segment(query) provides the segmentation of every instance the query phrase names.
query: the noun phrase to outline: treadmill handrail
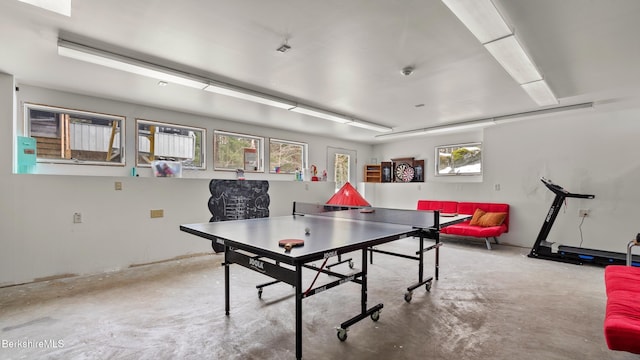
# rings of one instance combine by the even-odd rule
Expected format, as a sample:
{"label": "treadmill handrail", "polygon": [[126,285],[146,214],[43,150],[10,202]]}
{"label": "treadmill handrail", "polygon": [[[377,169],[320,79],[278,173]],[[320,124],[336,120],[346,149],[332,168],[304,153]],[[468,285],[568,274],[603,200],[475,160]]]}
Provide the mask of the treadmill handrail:
{"label": "treadmill handrail", "polygon": [[640,232],[635,239],[630,241],[627,246],[626,261],[626,266],[632,266],[633,264],[633,257],[632,250],[634,246],[640,246],[639,237],[640,239]]}
{"label": "treadmill handrail", "polygon": [[542,176],[541,180],[547,188],[556,194],[565,197],[580,198],[591,199],[595,198],[595,195],[589,194],[585,194],[571,193],[562,187],[543,177]]}

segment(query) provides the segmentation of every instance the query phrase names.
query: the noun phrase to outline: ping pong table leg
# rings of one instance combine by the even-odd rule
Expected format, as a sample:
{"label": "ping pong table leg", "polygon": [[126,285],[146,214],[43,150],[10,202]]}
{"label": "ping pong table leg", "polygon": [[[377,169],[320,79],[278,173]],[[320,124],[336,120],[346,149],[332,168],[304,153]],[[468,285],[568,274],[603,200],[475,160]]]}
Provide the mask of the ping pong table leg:
{"label": "ping pong table leg", "polygon": [[361,281],[362,279],[361,290],[361,313],[363,314],[367,312],[367,270],[368,272],[367,264],[367,248],[362,248],[362,276]]}
{"label": "ping pong table leg", "polygon": [[228,258],[229,249],[226,245],[225,248],[225,265],[224,263],[225,269],[225,312],[227,316],[230,314],[230,290],[229,286],[230,278],[230,268],[229,270],[230,264]]}
{"label": "ping pong table leg", "polygon": [[421,233],[419,237],[419,246],[420,250],[419,255],[419,261],[418,278],[418,282],[422,284],[424,273],[424,253],[422,250],[424,247],[424,235]]}
{"label": "ping pong table leg", "polygon": [[[424,248],[424,244],[425,234],[421,232],[419,236],[419,251],[415,253],[419,255],[417,260],[419,260],[418,273],[418,282],[408,287],[406,292],[404,298],[406,302],[410,302],[412,299],[412,294],[414,290],[423,285],[425,285],[426,291],[430,291],[434,277],[437,281],[438,267],[438,254],[439,248],[437,234],[435,236],[436,241],[436,245]],[[425,279],[424,274],[424,252],[435,249],[436,253],[436,261],[435,274],[433,277],[429,277]]]}
{"label": "ping pong table leg", "polygon": [[439,251],[440,245],[439,247],[440,241],[439,236],[439,232],[435,232],[435,236],[434,234],[436,247],[435,250],[435,268],[434,272],[435,280],[439,280]]}
{"label": "ping pong table leg", "polygon": [[298,360],[302,359],[302,294],[302,268],[301,264],[296,264],[296,274],[295,289],[296,297],[295,304],[296,322],[295,326],[296,356]]}
{"label": "ping pong table leg", "polygon": [[367,263],[367,254],[368,248],[363,248],[362,251],[361,287],[361,313],[344,322],[337,329],[337,336],[340,341],[345,341],[347,337],[347,331],[351,326],[365,318],[370,316],[373,321],[379,321],[380,313],[383,307],[382,303],[376,305],[369,309],[367,309],[368,294],[367,281],[367,274],[368,270]]}

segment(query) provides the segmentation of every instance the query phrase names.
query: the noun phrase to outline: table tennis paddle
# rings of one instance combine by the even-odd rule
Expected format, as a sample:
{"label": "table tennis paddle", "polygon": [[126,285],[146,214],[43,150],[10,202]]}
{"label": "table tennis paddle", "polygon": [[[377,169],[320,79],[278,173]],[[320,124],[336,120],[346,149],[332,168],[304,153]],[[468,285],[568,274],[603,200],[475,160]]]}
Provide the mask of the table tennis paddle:
{"label": "table tennis paddle", "polygon": [[454,217],[458,215],[457,213],[440,213],[440,216],[445,217]]}
{"label": "table tennis paddle", "polygon": [[279,240],[279,245],[280,247],[284,247],[287,252],[291,250],[294,247],[304,246],[304,240],[302,239],[281,239],[283,240]]}

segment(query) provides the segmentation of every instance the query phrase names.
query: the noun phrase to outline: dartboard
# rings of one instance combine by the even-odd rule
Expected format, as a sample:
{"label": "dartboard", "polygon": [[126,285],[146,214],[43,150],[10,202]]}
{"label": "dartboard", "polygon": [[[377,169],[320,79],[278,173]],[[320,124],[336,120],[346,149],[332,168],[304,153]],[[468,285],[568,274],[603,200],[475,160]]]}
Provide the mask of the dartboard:
{"label": "dartboard", "polygon": [[414,176],[414,171],[413,167],[412,167],[407,164],[397,164],[396,167],[395,171],[396,179],[399,181],[406,182],[411,182]]}

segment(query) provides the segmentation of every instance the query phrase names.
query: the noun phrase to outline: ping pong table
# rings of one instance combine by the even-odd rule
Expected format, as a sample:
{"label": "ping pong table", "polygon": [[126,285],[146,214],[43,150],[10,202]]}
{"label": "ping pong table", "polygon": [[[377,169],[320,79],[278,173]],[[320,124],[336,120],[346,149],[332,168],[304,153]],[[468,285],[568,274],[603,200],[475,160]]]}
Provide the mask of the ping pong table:
{"label": "ping pong table", "polygon": [[[368,317],[377,322],[384,304],[380,303],[371,307],[367,306],[367,253],[377,252],[418,261],[418,281],[407,288],[404,301],[410,302],[412,291],[424,284],[429,292],[433,278],[438,279],[439,257],[439,227],[466,220],[468,215],[441,217],[439,211],[427,211],[354,207],[301,203],[293,203],[293,212],[291,216],[286,216],[180,225],[180,230],[205,238],[224,246],[225,286],[225,314],[230,315],[230,265],[234,263],[275,279],[272,283],[281,282],[292,285],[295,289],[295,327],[296,359],[302,359],[302,300],[348,282],[360,284],[360,313],[343,322],[337,330],[337,337],[342,341],[346,340],[349,327]],[[361,250],[361,268],[357,273],[343,274],[324,267],[328,259]],[[419,237],[419,247],[414,256],[376,249],[375,246],[407,237]],[[318,273],[327,274],[337,279],[314,288],[315,280],[305,291],[302,274],[303,269],[310,269]],[[424,278],[424,252],[435,249],[435,275]],[[281,239],[303,239],[305,245],[286,250],[278,244]],[[424,239],[435,239],[435,244],[425,247]],[[308,264],[320,260],[325,261],[321,267]]]}

